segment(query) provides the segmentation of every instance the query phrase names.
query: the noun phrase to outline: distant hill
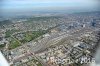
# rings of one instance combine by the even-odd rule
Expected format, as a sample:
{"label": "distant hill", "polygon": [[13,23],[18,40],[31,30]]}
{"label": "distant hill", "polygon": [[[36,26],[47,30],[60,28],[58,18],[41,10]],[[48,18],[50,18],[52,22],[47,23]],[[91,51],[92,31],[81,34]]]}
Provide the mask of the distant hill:
{"label": "distant hill", "polygon": [[8,25],[12,23],[12,21],[10,20],[2,20],[4,21],[0,21],[0,26],[4,25]]}

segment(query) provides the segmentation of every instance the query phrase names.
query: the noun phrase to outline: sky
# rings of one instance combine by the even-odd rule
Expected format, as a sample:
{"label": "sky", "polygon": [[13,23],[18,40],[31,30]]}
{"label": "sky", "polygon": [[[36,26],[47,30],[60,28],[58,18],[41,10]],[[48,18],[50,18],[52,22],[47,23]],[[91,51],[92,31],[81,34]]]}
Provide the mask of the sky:
{"label": "sky", "polygon": [[98,11],[99,9],[99,0],[0,0],[0,13],[2,14],[6,14],[17,13],[15,14],[20,13],[30,13],[38,11],[39,12],[43,11],[46,12],[46,11],[53,12],[74,12],[89,11]]}

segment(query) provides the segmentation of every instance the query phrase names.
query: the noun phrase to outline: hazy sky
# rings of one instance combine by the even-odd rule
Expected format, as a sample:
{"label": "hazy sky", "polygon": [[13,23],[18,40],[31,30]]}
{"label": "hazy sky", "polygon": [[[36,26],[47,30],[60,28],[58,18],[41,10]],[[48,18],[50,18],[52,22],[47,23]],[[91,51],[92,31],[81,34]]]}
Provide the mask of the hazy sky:
{"label": "hazy sky", "polygon": [[21,12],[19,13],[23,12],[27,12],[38,11],[56,11],[54,12],[59,11],[57,12],[62,11],[68,11],[66,12],[71,11],[71,12],[76,11],[95,11],[99,10],[99,6],[98,8],[99,4],[99,0],[0,0],[0,12],[5,13],[9,13],[18,12],[16,13]]}

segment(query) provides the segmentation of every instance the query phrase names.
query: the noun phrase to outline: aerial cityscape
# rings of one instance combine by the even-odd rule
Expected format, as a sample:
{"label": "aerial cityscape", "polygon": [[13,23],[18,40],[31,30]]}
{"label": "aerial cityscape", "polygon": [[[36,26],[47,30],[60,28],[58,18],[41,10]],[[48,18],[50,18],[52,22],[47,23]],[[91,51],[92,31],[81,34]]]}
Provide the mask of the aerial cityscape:
{"label": "aerial cityscape", "polygon": [[[35,0],[30,1],[20,0],[22,1],[16,0],[13,1],[11,0],[4,1],[6,0],[2,1],[1,0],[0,6],[1,4],[0,9],[2,9],[0,12],[0,66],[97,66],[92,64],[100,64],[100,39],[100,15],[99,6],[97,3],[100,1],[89,0],[83,1],[78,0],[74,1],[70,0],[66,1],[67,0],[58,0],[60,1],[54,0],[55,1],[51,0],[43,0],[43,2],[40,2],[40,0],[34,1]],[[34,11],[33,12],[31,8],[33,5],[34,7],[33,9]],[[72,7],[68,10],[66,8],[68,7]],[[69,5],[70,4],[74,4],[74,2],[75,2],[75,5]],[[32,2],[36,2],[34,3],[32,5]],[[77,9],[72,9],[75,7]],[[35,11],[34,9],[38,9],[36,10]],[[67,2],[68,5],[66,5]],[[86,3],[86,5],[83,4]],[[56,7],[57,9],[57,10],[55,9]],[[83,9],[82,11],[80,10]]]}

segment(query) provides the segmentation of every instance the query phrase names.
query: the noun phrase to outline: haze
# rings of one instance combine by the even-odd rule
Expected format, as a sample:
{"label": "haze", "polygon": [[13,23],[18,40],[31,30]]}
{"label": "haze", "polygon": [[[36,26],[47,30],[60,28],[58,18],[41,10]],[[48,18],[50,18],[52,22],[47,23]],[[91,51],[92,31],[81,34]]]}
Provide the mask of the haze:
{"label": "haze", "polygon": [[99,7],[99,1],[97,0],[0,0],[0,11],[1,15],[16,14],[14,13],[19,14],[32,14],[34,12],[66,12],[70,13],[75,12],[79,12],[83,11],[81,12],[88,11],[98,11],[99,10],[98,5]]}

